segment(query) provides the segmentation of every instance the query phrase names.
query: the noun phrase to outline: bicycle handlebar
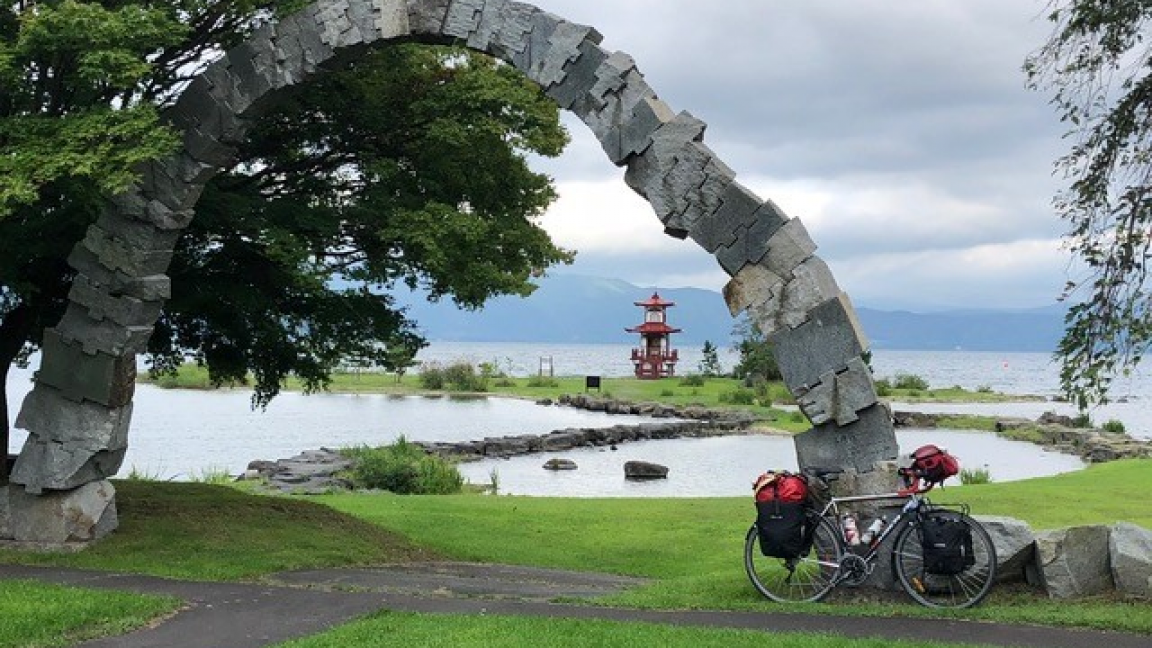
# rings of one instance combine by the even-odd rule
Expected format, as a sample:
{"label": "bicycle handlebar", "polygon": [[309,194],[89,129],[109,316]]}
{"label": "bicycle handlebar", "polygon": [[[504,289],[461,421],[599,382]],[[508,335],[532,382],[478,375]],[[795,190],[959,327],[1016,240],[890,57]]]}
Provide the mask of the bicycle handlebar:
{"label": "bicycle handlebar", "polygon": [[921,472],[913,468],[909,467],[907,468],[899,468],[898,472],[904,483],[905,487],[899,491],[901,495],[922,494],[929,492],[934,488],[935,484],[932,482],[923,482]]}

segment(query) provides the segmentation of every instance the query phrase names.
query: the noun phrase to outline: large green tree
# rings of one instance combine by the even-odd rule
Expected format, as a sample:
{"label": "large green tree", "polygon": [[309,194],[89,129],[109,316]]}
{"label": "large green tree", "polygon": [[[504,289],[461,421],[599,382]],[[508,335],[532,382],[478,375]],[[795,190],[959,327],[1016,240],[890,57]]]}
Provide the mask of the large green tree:
{"label": "large green tree", "polygon": [[1152,308],[1149,299],[1149,263],[1152,258],[1152,40],[1152,3],[1133,0],[1061,0],[1050,3],[1048,17],[1054,28],[1047,42],[1026,61],[1025,68],[1032,87],[1052,93],[1052,102],[1067,125],[1071,150],[1055,164],[1069,184],[1053,201],[1058,214],[1070,224],[1064,239],[1077,260],[1075,275],[1068,281],[1065,297],[1073,302],[1066,318],[1066,332],[1056,352],[1062,362],[1061,385],[1082,409],[1106,399],[1112,377],[1135,368],[1152,343]]}
{"label": "large green tree", "polygon": [[[531,292],[531,274],[570,258],[534,222],[554,196],[550,178],[529,171],[525,154],[557,155],[567,140],[553,103],[511,68],[463,51],[406,46],[391,48],[295,90],[253,130],[236,167],[213,181],[198,204],[196,219],[179,242],[171,270],[174,291],[149,345],[156,369],[166,370],[190,355],[208,366],[214,380],[225,382],[255,375],[256,404],[267,403],[288,373],[299,374],[311,389],[323,386],[332,367],[349,358],[389,366],[403,362],[423,341],[387,292],[399,283],[424,289],[434,299],[451,298],[464,307],[479,307],[490,295]],[[94,219],[106,195],[130,184],[134,165],[172,150],[176,138],[157,116],[207,56],[237,42],[264,19],[305,3],[199,0],[66,2],[15,2],[0,9],[0,390],[4,389],[9,366],[40,344],[43,327],[53,325],[62,313],[72,272],[63,260]],[[8,443],[7,395],[0,391],[0,442]]]}

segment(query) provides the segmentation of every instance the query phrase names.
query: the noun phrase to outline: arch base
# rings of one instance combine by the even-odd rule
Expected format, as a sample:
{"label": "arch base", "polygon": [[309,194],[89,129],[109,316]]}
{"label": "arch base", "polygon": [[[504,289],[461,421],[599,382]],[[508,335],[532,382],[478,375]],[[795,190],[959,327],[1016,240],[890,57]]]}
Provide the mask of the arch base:
{"label": "arch base", "polygon": [[47,491],[39,495],[29,494],[19,484],[10,484],[5,488],[0,488],[0,539],[21,547],[55,551],[63,550],[74,551],[82,549],[108,535],[118,527],[118,518],[115,500],[115,489],[109,480],[99,480],[68,491]]}

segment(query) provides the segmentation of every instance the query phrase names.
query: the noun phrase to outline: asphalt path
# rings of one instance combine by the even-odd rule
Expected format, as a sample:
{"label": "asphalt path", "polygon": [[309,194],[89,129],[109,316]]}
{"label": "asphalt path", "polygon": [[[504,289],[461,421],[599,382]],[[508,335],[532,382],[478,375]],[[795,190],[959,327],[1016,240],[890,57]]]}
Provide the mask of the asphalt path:
{"label": "asphalt path", "polygon": [[506,615],[629,621],[685,626],[740,628],[772,633],[803,632],[924,641],[932,640],[979,645],[1042,648],[1152,648],[1151,635],[969,621],[916,618],[850,617],[769,611],[742,612],[697,610],[663,611],[552,603],[557,598],[598,596],[640,584],[641,580],[607,575],[497,565],[457,563],[421,563],[366,569],[311,570],[273,575],[265,583],[230,583],[183,581],[131,574],[49,567],[0,565],[0,579],[29,579],[82,587],[176,596],[186,602],[180,611],[160,623],[120,636],[80,643],[83,648],[256,648],[323,631],[374,611],[383,609],[431,614]]}

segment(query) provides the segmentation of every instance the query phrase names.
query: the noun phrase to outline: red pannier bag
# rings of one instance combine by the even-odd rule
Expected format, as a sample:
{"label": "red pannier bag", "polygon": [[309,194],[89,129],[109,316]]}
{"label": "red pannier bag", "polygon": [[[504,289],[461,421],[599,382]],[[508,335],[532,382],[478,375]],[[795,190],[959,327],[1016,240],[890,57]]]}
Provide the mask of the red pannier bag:
{"label": "red pannier bag", "polygon": [[786,471],[781,472],[768,472],[760,475],[754,483],[753,487],[756,501],[761,502],[770,501],[793,502],[803,502],[808,496],[808,482],[804,476]]}
{"label": "red pannier bag", "polygon": [[763,555],[786,559],[794,559],[806,553],[811,545],[811,535],[815,527],[808,523],[805,503],[808,495],[808,484],[805,477],[785,471],[779,473],[770,472],[760,475],[753,484],[757,516],[756,526],[758,530],[760,548]]}
{"label": "red pannier bag", "polygon": [[916,469],[923,480],[932,484],[942,483],[946,479],[959,473],[960,469],[958,460],[943,449],[935,445],[929,444],[916,449],[911,456],[913,460],[912,468]]}

